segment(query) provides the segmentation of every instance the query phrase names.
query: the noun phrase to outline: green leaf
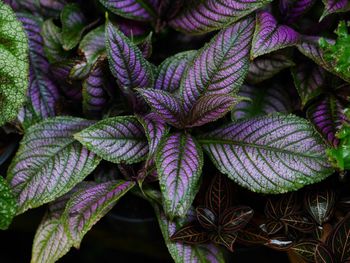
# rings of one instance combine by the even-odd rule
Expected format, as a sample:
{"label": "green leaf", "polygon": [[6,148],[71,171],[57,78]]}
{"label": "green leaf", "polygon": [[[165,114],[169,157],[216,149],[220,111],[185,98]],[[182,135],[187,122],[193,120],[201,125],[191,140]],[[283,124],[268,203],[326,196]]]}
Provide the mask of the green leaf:
{"label": "green leaf", "polygon": [[28,44],[26,34],[20,22],[16,18],[14,13],[9,6],[5,4],[1,1],[0,4],[0,126],[9,121],[15,118],[19,110],[25,101],[28,84],[28,73],[29,69],[28,54]]}
{"label": "green leaf", "polygon": [[86,19],[80,8],[78,4],[69,4],[64,7],[61,13],[62,32],[61,37],[62,35],[62,44],[64,50],[70,50],[74,48],[79,42],[85,29]]}
{"label": "green leaf", "polygon": [[90,152],[80,144],[73,139],[73,134],[92,124],[92,122],[83,119],[70,117],[55,117],[57,118],[48,119],[38,124],[31,126],[27,131],[21,142],[19,149],[9,168],[7,179],[13,191],[18,203],[19,208],[17,213],[20,214],[27,210],[52,201],[66,193],[93,171],[98,164],[100,160],[96,155]]}
{"label": "green leaf", "polygon": [[145,159],[148,153],[148,146],[146,137],[142,125],[137,121],[136,117],[130,116],[119,116],[105,119],[85,129],[79,133],[75,134],[75,138],[87,148],[104,159],[111,162],[117,163],[124,162],[128,164],[139,162]]}
{"label": "green leaf", "polygon": [[0,229],[5,230],[7,229],[12,221],[12,220],[16,213],[17,207],[16,200],[14,197],[10,188],[2,176],[0,176]]}

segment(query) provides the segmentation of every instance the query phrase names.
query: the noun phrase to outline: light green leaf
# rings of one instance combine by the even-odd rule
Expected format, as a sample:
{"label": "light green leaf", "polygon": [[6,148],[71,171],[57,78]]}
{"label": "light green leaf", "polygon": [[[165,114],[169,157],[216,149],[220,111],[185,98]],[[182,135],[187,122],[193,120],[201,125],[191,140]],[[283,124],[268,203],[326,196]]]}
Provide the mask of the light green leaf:
{"label": "light green leaf", "polygon": [[1,175],[0,177],[0,229],[4,230],[8,228],[12,220],[16,213],[17,207],[16,200],[13,195],[11,190],[7,183]]}

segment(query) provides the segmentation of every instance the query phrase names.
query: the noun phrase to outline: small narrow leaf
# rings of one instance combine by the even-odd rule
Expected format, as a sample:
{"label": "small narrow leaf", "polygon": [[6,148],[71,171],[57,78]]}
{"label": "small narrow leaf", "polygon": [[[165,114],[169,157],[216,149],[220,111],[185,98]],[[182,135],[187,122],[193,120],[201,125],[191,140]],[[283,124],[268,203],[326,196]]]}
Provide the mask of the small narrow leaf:
{"label": "small narrow leaf", "polygon": [[308,117],[322,136],[328,141],[331,146],[337,147],[339,143],[339,139],[336,137],[336,133],[340,128],[342,124],[348,121],[344,113],[345,106],[339,98],[331,94],[330,94],[317,101],[308,108],[307,113]]}
{"label": "small narrow leaf", "polygon": [[212,235],[211,238],[212,241],[217,244],[222,245],[227,248],[230,252],[233,252],[234,250],[233,246],[236,240],[237,236],[237,234],[235,233],[230,233],[222,232],[224,233],[216,234]]}
{"label": "small narrow leaf", "polygon": [[148,88],[153,87],[154,80],[152,66],[145,59],[142,53],[135,44],[131,41],[118,29],[109,22],[107,22],[105,34],[106,40],[106,46],[110,69],[113,75],[117,80],[118,83],[121,88],[128,88],[132,89],[141,88]]}
{"label": "small narrow leaf", "polygon": [[344,261],[350,258],[350,214],[348,213],[336,226],[331,235],[329,238],[328,243],[331,249],[334,256],[335,261],[338,262],[346,262]]}
{"label": "small narrow leaf", "polygon": [[6,230],[9,226],[11,223],[13,218],[16,214],[17,209],[17,205],[16,200],[9,186],[2,176],[0,176],[0,229],[2,230]]}
{"label": "small narrow leaf", "polygon": [[78,248],[83,237],[92,227],[95,224],[107,213],[111,210],[118,200],[130,190],[134,186],[135,182],[121,181],[111,181],[86,188],[75,193],[73,195],[67,203],[65,210],[62,216],[62,220],[66,230],[69,232],[69,236],[72,240],[75,247]]}
{"label": "small narrow leaf", "polygon": [[224,259],[223,254],[217,247],[213,245],[209,245],[193,246],[187,245],[180,242],[174,242],[170,240],[170,236],[174,235],[176,229],[180,229],[187,222],[170,221],[166,216],[163,211],[161,211],[158,205],[154,203],[154,207],[161,231],[168,249],[175,263],[195,263],[199,262],[208,263],[225,263]]}
{"label": "small narrow leaf", "polygon": [[155,152],[161,140],[164,136],[168,134],[169,130],[169,128],[166,124],[158,115],[154,113],[151,113],[143,117],[139,116],[138,120],[142,125],[145,131],[149,146],[149,158],[151,158]]}
{"label": "small narrow leaf", "polygon": [[150,89],[139,89],[138,91],[146,101],[153,111],[157,113],[164,121],[173,126],[179,128],[183,128],[183,112],[181,102],[181,100],[174,95],[168,92],[160,90]]}
{"label": "small narrow leaf", "polygon": [[105,119],[89,127],[74,135],[75,138],[82,144],[90,150],[109,162],[119,163],[124,162],[128,164],[139,162],[145,159],[148,153],[148,147],[146,137],[144,133],[143,128],[136,118],[131,116],[119,116]]}
{"label": "small narrow leaf", "polygon": [[229,233],[236,232],[245,227],[250,220],[252,219],[254,212],[250,207],[244,206],[234,206],[236,207],[231,207],[225,210],[222,215],[221,215],[219,224],[221,225],[223,233],[224,232]]}
{"label": "small narrow leaf", "polygon": [[216,121],[224,116],[239,102],[238,98],[232,95],[226,94],[216,94],[212,95],[206,95],[201,97],[194,105],[186,121],[187,122],[186,127],[192,127],[201,126],[210,122]]}
{"label": "small narrow leaf", "polygon": [[241,97],[245,97],[251,100],[243,100],[236,105],[232,112],[232,120],[247,118],[261,115],[273,113],[277,112],[288,113],[292,111],[292,107],[290,99],[290,96],[283,86],[271,85],[267,87],[259,86],[253,86],[243,85],[240,90],[238,94]]}
{"label": "small narrow leaf", "polygon": [[295,65],[294,62],[284,55],[276,53],[273,53],[268,56],[263,56],[255,59],[250,63],[247,77],[247,81],[252,84],[260,83],[261,82],[272,77],[284,69]]}
{"label": "small narrow leaf", "polygon": [[177,133],[166,136],[160,144],[156,154],[156,164],[159,177],[160,186],[164,201],[163,200],[165,212],[172,217],[177,216],[184,217],[186,214],[199,188],[199,179],[201,174],[203,162],[203,154],[200,147],[190,135],[182,133]]}
{"label": "small narrow leaf", "polygon": [[100,160],[95,154],[91,153],[74,140],[73,134],[83,129],[92,124],[91,121],[70,117],[57,117],[53,119],[48,119],[38,124],[31,126],[27,131],[21,142],[20,147],[8,170],[8,175],[7,179],[17,199],[19,208],[18,214],[22,213],[28,209],[37,207],[53,200],[69,191],[95,169]]}
{"label": "small narrow leaf", "polygon": [[315,262],[318,263],[334,263],[334,257],[332,253],[330,252],[328,247],[320,243],[320,244],[317,245],[315,251]]}
{"label": "small narrow leaf", "polygon": [[349,10],[349,1],[347,0],[322,0],[323,3],[325,7],[324,6],[324,11],[320,19],[321,20],[325,18],[327,16],[334,13],[345,12]]}
{"label": "small narrow leaf", "polygon": [[318,244],[320,243],[315,240],[304,240],[306,241],[301,241],[296,244],[292,246],[291,250],[299,256],[299,257],[307,262],[314,262],[316,246],[317,248]]}
{"label": "small narrow leaf", "polygon": [[157,74],[155,78],[155,89],[158,89],[170,92],[174,92],[178,90],[180,86],[180,82],[183,74],[186,68],[189,63],[193,58],[195,54],[195,51],[185,51],[168,58],[161,63],[158,68]]}
{"label": "small narrow leaf", "polygon": [[15,14],[9,6],[1,1],[0,4],[0,37],[1,41],[0,52],[0,127],[5,123],[14,119],[25,101],[28,84],[28,71],[29,67],[28,62],[28,44],[26,34],[20,22],[16,18]]}
{"label": "small narrow leaf", "polygon": [[287,228],[292,228],[297,230],[301,232],[308,233],[313,232],[311,231],[315,230],[315,225],[313,221],[309,218],[305,216],[301,215],[296,214],[292,215],[288,215],[281,218],[281,222],[283,222]]}
{"label": "small narrow leaf", "polygon": [[279,49],[280,49],[297,44],[299,40],[299,34],[291,28],[285,25],[278,25],[276,20],[273,15],[266,11],[262,11],[257,13],[256,24],[253,40],[251,53],[250,55],[253,59],[264,54],[270,53]]}
{"label": "small narrow leaf", "polygon": [[312,126],[304,119],[291,115],[274,114],[274,115],[252,118],[235,122],[224,127],[203,135],[199,137],[199,141],[217,168],[222,172],[241,185],[255,192],[270,193],[281,193],[298,189],[306,185],[320,181],[332,174],[333,170],[325,154],[325,146],[319,135],[314,131]]}
{"label": "small narrow leaf", "polygon": [[[336,71],[336,66],[334,62],[331,62],[326,59],[323,51],[320,47],[319,44],[320,38],[318,37],[309,37],[303,36],[301,43],[297,46],[299,51],[307,57],[311,59],[317,64],[325,69],[331,73],[336,75],[348,82],[350,82],[350,75],[345,73],[341,71]],[[332,41],[326,40],[323,41],[330,42]]]}
{"label": "small narrow leaf", "polygon": [[66,50],[70,50],[74,48],[79,42],[83,33],[84,29],[85,29],[86,19],[80,8],[78,4],[69,4],[64,7],[61,13],[62,33],[61,33],[63,49]]}
{"label": "small narrow leaf", "polygon": [[99,0],[102,5],[103,5],[112,12],[118,15],[129,19],[136,20],[147,21],[152,20],[153,13],[151,8],[147,6],[146,1],[142,0]]}
{"label": "small narrow leaf", "polygon": [[304,202],[306,208],[309,213],[318,224],[321,225],[330,219],[333,209],[335,202],[335,193],[332,189],[328,189],[326,190],[318,190],[310,192],[307,192],[305,198]]}
{"label": "small narrow leaf", "polygon": [[56,115],[56,104],[60,97],[57,84],[53,81],[49,70],[50,66],[49,63],[44,55],[43,44],[43,40],[40,33],[41,31],[41,21],[37,18],[28,14],[18,14],[18,18],[22,23],[27,34],[29,42],[29,56],[30,64],[29,79],[30,81],[28,91],[28,104],[30,104],[39,120],[49,117],[52,117]]}
{"label": "small narrow leaf", "polygon": [[248,54],[250,49],[250,45],[254,28],[254,21],[252,17],[248,17],[219,32],[211,41],[198,51],[195,57],[184,74],[181,85],[181,90],[184,100],[184,110],[188,113],[196,102],[202,95],[227,94],[234,92],[241,86],[248,70],[249,62]]}
{"label": "small narrow leaf", "polygon": [[310,63],[302,63],[304,64],[299,64],[294,68],[292,70],[292,74],[294,81],[295,86],[301,99],[301,102],[303,107],[311,100],[321,94],[323,88],[325,84],[326,72],[323,68],[315,65],[310,65]]}
{"label": "small narrow leaf", "polygon": [[174,242],[180,242],[191,245],[206,243],[209,239],[207,233],[199,228],[197,225],[190,224],[188,225],[183,227],[172,235],[170,239]]}
{"label": "small narrow leaf", "polygon": [[[206,233],[209,229],[209,231],[215,231],[217,227],[218,221],[217,215],[211,209],[204,207],[197,207],[196,210],[197,219],[201,226],[205,229],[206,229]],[[182,228],[176,233],[183,230],[183,228]]]}
{"label": "small narrow leaf", "polygon": [[299,18],[311,8],[316,1],[314,0],[280,0],[279,3],[279,8],[281,13],[281,17],[287,24],[291,24],[297,21],[298,17]]}
{"label": "small narrow leaf", "polygon": [[225,0],[205,0],[201,1],[196,1],[195,4],[189,0],[188,6],[176,17],[170,21],[170,25],[176,29],[191,34],[201,34],[220,29],[226,27],[236,21],[269,3],[271,0],[255,0],[245,1],[233,0],[229,1]]}

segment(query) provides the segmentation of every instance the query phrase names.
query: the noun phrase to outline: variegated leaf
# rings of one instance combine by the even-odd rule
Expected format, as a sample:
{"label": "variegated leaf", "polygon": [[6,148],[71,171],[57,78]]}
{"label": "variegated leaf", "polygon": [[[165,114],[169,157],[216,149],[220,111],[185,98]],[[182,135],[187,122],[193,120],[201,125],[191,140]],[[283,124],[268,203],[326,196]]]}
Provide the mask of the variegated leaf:
{"label": "variegated leaf", "polygon": [[8,184],[2,176],[0,176],[0,229],[2,230],[6,230],[10,225],[12,221],[12,220],[16,214],[17,209],[17,205],[16,200],[13,194],[11,189]]}
{"label": "variegated leaf", "polygon": [[104,119],[74,135],[75,138],[82,144],[90,150],[109,162],[119,163],[124,162],[128,164],[139,162],[145,159],[148,153],[148,149],[147,140],[142,127],[135,117],[131,116],[121,116]]}
{"label": "variegated leaf", "polygon": [[157,74],[155,80],[155,86],[154,88],[170,92],[174,92],[178,90],[180,86],[180,82],[183,74],[186,68],[189,63],[193,58],[195,54],[195,51],[185,51],[168,58],[161,63],[158,68]]}
{"label": "variegated leaf", "polygon": [[277,112],[289,113],[292,109],[292,107],[289,95],[285,88],[280,86],[272,85],[268,87],[254,86],[243,85],[240,90],[238,94],[239,96],[248,98],[250,100],[243,100],[239,103],[235,107],[232,112],[232,120],[240,119]]}
{"label": "variegated leaf", "polygon": [[327,16],[334,13],[345,12],[349,10],[350,8],[349,1],[347,0],[322,0],[323,3],[325,7],[322,15],[320,19],[321,20]]}
{"label": "variegated leaf", "polygon": [[271,0],[230,0],[205,0],[201,1],[188,1],[188,5],[184,9],[177,17],[170,21],[170,25],[176,29],[191,34],[201,34],[220,29],[226,27],[236,21],[269,3]]}
{"label": "variegated leaf", "polygon": [[310,124],[304,119],[291,115],[277,114],[252,118],[235,122],[219,129],[200,136],[198,140],[211,159],[219,170],[241,185],[255,192],[270,193],[281,193],[298,189],[308,184],[318,182],[324,179],[331,174],[333,170],[325,154],[326,146]]}
{"label": "variegated leaf", "polygon": [[151,108],[155,112],[165,121],[171,125],[178,128],[183,128],[183,112],[181,103],[181,99],[180,99],[171,93],[162,90],[148,89],[139,89],[138,91],[146,101]]}
{"label": "variegated leaf", "polygon": [[8,175],[7,179],[13,191],[18,203],[18,214],[22,213],[28,209],[37,207],[45,203],[49,202],[66,193],[93,171],[98,164],[100,160],[96,155],[90,152],[76,141],[73,139],[73,134],[83,129],[92,124],[92,122],[82,119],[70,117],[57,117],[52,119],[48,119],[38,124],[31,126],[27,131],[21,142],[20,147],[8,170]]}
{"label": "variegated leaf", "polygon": [[222,117],[227,113],[238,103],[240,99],[235,96],[227,94],[215,94],[211,95],[205,95],[200,98],[194,105],[189,115],[186,119],[186,127],[192,127],[201,126],[210,122],[216,121],[218,119]]}
{"label": "variegated leaf", "polygon": [[299,41],[299,34],[291,28],[285,25],[278,25],[276,20],[273,15],[266,11],[262,11],[257,13],[256,26],[253,39],[251,52],[250,55],[253,59],[264,54],[270,53],[277,50],[290,46],[296,45]]}
{"label": "variegated leaf", "polygon": [[248,55],[254,28],[254,21],[252,17],[248,17],[219,32],[211,41],[198,51],[193,60],[184,74],[181,84],[181,90],[184,101],[184,109],[186,113],[190,112],[193,106],[202,95],[227,94],[237,90],[241,85],[248,71],[249,61]]}
{"label": "variegated leaf", "polygon": [[117,80],[118,83],[121,88],[128,88],[132,89],[141,88],[148,88],[153,87],[154,80],[152,67],[151,64],[146,61],[142,53],[135,44],[124,35],[120,30],[113,26],[111,22],[107,22],[105,35],[106,39],[106,46],[110,69],[112,73]]}
{"label": "variegated leaf", "polygon": [[203,154],[201,148],[193,138],[189,134],[181,133],[176,133],[167,136],[163,139],[158,148],[156,155],[156,164],[159,177],[160,186],[162,193],[165,212],[171,217],[179,216],[184,218],[196,194],[199,189],[199,181],[202,169],[203,161]]}
{"label": "variegated leaf", "polygon": [[263,56],[255,59],[250,63],[249,68],[248,74],[246,80],[252,84],[256,84],[261,82],[272,77],[284,69],[295,65],[293,61],[283,54],[273,53],[268,56]]}

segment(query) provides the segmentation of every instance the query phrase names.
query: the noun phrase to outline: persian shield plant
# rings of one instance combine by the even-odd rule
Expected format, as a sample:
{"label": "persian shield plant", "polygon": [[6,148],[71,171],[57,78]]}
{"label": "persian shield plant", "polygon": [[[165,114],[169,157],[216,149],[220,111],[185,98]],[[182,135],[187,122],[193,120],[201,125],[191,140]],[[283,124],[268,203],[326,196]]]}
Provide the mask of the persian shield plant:
{"label": "persian shield plant", "polygon": [[349,110],[350,82],[349,36],[347,27],[350,7],[349,1],[259,0],[242,1],[232,0],[161,0],[96,0],[80,1],[58,0],[5,0],[0,2],[0,119],[2,138],[0,142],[0,172],[7,176],[0,178],[0,229],[7,229],[15,216],[43,205],[45,212],[34,237],[31,262],[56,262],[73,247],[79,248],[84,236],[102,217],[110,215],[117,202],[126,194],[150,203],[171,257],[176,262],[229,262],[232,255],[243,246],[260,245],[286,252],[292,262],[345,262],[349,260],[347,238],[349,186],[347,173],[350,168]]}

